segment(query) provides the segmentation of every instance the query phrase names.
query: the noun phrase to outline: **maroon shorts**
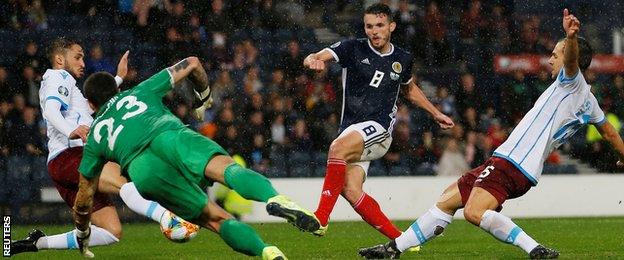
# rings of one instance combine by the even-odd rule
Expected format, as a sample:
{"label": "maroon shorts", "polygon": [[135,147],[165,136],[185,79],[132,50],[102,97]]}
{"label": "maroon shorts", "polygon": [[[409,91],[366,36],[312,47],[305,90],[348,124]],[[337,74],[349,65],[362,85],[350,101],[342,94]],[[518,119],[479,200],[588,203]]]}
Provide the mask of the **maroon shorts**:
{"label": "maroon shorts", "polygon": [[458,181],[458,185],[461,195],[463,203],[465,206],[473,187],[480,187],[487,191],[496,198],[499,204],[498,212],[502,209],[502,205],[507,199],[511,199],[519,197],[525,194],[532,186],[528,178],[510,162],[505,159],[497,157],[490,157],[485,163],[480,166],[469,171],[460,177]]}
{"label": "maroon shorts", "polygon": [[[83,147],[75,147],[66,149],[48,163],[48,172],[56,187],[60,195],[69,207],[72,208],[75,200],[78,189],[79,177],[80,174],[78,170],[82,157]],[[114,206],[107,194],[96,192],[94,196],[92,212],[94,212],[106,206]]]}

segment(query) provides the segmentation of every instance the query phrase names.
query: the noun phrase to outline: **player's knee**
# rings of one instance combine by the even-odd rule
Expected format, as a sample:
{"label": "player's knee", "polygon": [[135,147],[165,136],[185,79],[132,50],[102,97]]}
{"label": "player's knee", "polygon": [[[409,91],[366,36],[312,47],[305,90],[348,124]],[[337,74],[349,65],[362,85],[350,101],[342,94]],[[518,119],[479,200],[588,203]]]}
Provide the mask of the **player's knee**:
{"label": "player's knee", "polygon": [[328,154],[328,158],[332,158],[341,159],[348,162],[352,162],[360,158],[357,153],[358,152],[352,151],[355,149],[343,141],[339,140],[335,140],[330,146],[330,148]]}
{"label": "player's knee", "polygon": [[485,210],[475,207],[468,203],[464,209],[464,216],[466,220],[473,224],[478,226],[481,222],[481,218]]}
{"label": "player's knee", "polygon": [[339,140],[336,140],[332,142],[329,149],[328,156],[330,158],[343,159],[344,161],[345,157],[345,152],[344,152],[346,148],[345,144]]}
{"label": "player's knee", "polygon": [[458,209],[459,208],[454,205],[452,205],[446,201],[438,201],[435,206],[442,211],[450,215],[454,215],[455,213]]}
{"label": "player's knee", "polygon": [[114,225],[116,226],[112,226],[106,227],[106,230],[118,239],[120,240],[122,237],[122,229],[121,225]]}

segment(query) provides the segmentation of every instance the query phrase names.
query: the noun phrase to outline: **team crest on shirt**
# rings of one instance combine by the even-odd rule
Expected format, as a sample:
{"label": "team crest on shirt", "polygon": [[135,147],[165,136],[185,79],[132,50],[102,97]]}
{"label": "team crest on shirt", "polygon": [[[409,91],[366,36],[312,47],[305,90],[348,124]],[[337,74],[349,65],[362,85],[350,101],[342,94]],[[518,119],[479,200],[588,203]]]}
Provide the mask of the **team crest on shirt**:
{"label": "team crest on shirt", "polygon": [[67,88],[63,86],[59,86],[58,89],[58,93],[62,95],[67,97],[69,93]]}
{"label": "team crest on shirt", "polygon": [[401,73],[402,71],[402,65],[398,62],[393,62],[392,67],[393,70],[397,73]]}
{"label": "team crest on shirt", "polygon": [[339,41],[335,43],[330,46],[331,48],[335,48],[339,46],[341,43],[340,41]]}

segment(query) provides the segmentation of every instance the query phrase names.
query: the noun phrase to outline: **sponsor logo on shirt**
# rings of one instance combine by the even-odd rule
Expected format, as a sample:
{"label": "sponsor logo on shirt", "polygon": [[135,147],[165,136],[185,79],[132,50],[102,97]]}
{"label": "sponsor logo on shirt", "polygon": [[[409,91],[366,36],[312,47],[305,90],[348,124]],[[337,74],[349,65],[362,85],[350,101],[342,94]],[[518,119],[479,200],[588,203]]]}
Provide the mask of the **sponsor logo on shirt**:
{"label": "sponsor logo on shirt", "polygon": [[58,89],[58,93],[62,95],[67,97],[69,93],[67,88],[63,86],[59,86]]}

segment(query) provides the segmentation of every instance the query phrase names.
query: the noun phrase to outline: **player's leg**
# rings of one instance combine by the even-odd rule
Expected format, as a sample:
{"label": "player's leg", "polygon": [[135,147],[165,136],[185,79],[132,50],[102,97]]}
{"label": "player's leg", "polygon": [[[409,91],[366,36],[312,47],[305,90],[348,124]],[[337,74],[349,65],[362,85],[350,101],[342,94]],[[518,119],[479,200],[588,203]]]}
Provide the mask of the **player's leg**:
{"label": "player's leg", "polygon": [[413,247],[419,246],[431,240],[442,233],[448,224],[452,223],[452,218],[456,211],[461,208],[468,199],[470,192],[479,173],[485,166],[480,166],[466,173],[456,182],[448,186],[442,194],[435,205],[422,215],[418,217],[414,223],[398,237],[388,243],[360,249],[359,254],[368,259],[391,258],[398,258],[402,252]]}
{"label": "player's leg", "polygon": [[[118,242],[121,237],[121,225],[116,210],[106,194],[100,193],[95,193],[94,202],[93,213],[91,217],[91,238],[89,244],[91,246],[96,246],[109,245]],[[24,252],[35,252],[39,250],[50,249],[77,249],[77,242],[75,234],[75,229],[64,233],[47,236],[41,231],[35,229],[29,233],[27,239],[11,242],[12,254]],[[69,191],[62,188],[58,190],[64,199],[70,197],[75,198],[75,191]]]}
{"label": "player's leg", "polygon": [[[78,188],[78,166],[80,162],[82,154],[82,148],[78,147],[69,149],[59,155],[48,164],[48,172],[62,198],[70,208],[72,208]],[[97,191],[94,197],[93,215],[96,219],[93,224],[100,224],[103,226],[97,227],[92,226],[92,232],[96,238],[89,241],[94,245],[104,245],[117,242],[121,235],[121,225],[112,203],[106,194]],[[40,249],[71,249],[76,248],[74,229],[65,233],[55,235],[47,236],[40,230],[33,230],[26,239],[17,241],[11,244],[13,254],[14,253],[38,251]]]}
{"label": "player's leg", "polygon": [[252,256],[258,256],[262,255],[264,259],[274,259],[279,256],[285,257],[281,251],[274,246],[269,245],[263,241],[254,229],[250,226],[233,218],[231,215],[213,202],[208,202],[197,219],[191,221],[195,223],[211,230],[219,234],[222,239],[234,250],[241,253]]}
{"label": "player's leg", "polygon": [[509,218],[495,211],[499,204],[497,198],[488,191],[480,187],[474,187],[466,204],[464,211],[464,215],[466,220],[488,232],[501,241],[507,243],[512,243],[520,247],[528,253],[533,249],[538,246],[537,242],[529,236]]}
{"label": "player's leg", "polygon": [[233,219],[233,216],[218,205],[212,201],[208,201],[208,206],[207,204],[208,209],[205,208],[204,211],[208,210],[209,214],[202,214],[197,220],[193,222],[206,228],[218,234],[220,229],[222,222],[228,219]]}
{"label": "player's leg", "polygon": [[162,158],[153,150],[158,149],[158,143],[152,145],[134,159],[129,167],[129,173],[139,192],[143,195],[160,203],[177,215],[194,223],[218,232],[227,244],[237,251],[251,255],[262,255],[263,251],[267,246],[259,237],[251,227],[233,219],[231,215],[213,203],[209,202],[207,195],[200,185],[204,183],[202,176],[189,171],[181,171],[175,166],[169,163],[167,159]]}
{"label": "player's leg", "polygon": [[347,128],[340,136],[333,141],[329,148],[327,165],[321,195],[320,193],[319,203],[315,214],[319,220],[322,226],[327,226],[331,212],[332,212],[338,197],[341,194],[345,184],[345,179],[346,165],[350,162],[354,162],[359,160],[364,149],[364,140],[360,133],[351,129]]}
{"label": "player's leg", "polygon": [[127,181],[127,179],[121,175],[121,169],[119,165],[115,163],[110,162],[105,164],[99,178],[98,189],[99,192],[110,194],[119,194],[119,195],[127,206],[133,211],[139,214],[147,217],[159,223],[161,217],[166,210],[162,206],[155,202],[144,199],[139,193],[133,183]]}
{"label": "player's leg", "polygon": [[250,169],[245,168],[235,163],[233,159],[227,155],[215,155],[208,163],[203,171],[206,178],[216,181],[225,185],[236,191],[238,193],[244,198],[261,202],[268,202],[270,198],[279,195],[270,182],[266,177]]}
{"label": "player's leg", "polygon": [[401,233],[398,229],[388,218],[382,211],[378,203],[373,198],[363,191],[363,185],[366,175],[364,167],[367,168],[370,162],[363,162],[356,164],[351,164],[347,167],[346,180],[345,186],[342,195],[351,205],[354,209],[362,218],[366,222],[390,239],[394,239],[401,235]]}
{"label": "player's leg", "polygon": [[509,162],[500,158],[495,158],[490,160],[490,166],[481,173],[478,177],[467,201],[465,204],[464,213],[466,220],[488,232],[500,241],[518,246],[530,255],[531,258],[555,258],[559,255],[557,251],[546,248],[540,245],[509,218],[499,213],[501,207],[505,200],[521,196],[527,192],[531,186],[527,178],[514,166]]}
{"label": "player's leg", "polygon": [[394,240],[396,248],[401,252],[403,252],[412,247],[421,245],[433,239],[442,233],[447,226],[452,222],[452,218],[456,211],[462,207],[462,201],[457,182],[455,182],[447,187],[434,206],[417,218],[417,220],[406,230],[398,237]]}
{"label": "player's leg", "polygon": [[525,232],[508,217],[503,215],[495,210],[499,205],[497,198],[488,191],[479,187],[474,187],[469,199],[464,210],[464,216],[469,222],[480,227],[502,242],[512,244],[519,247],[529,254],[531,258],[556,258],[559,254],[554,250],[543,247]]}
{"label": "player's leg", "polygon": [[267,203],[267,212],[271,215],[284,218],[297,227],[308,232],[313,232],[319,230],[320,224],[314,215],[309,211],[301,207],[286,197],[278,193],[266,177],[252,170],[242,167],[234,162],[231,157],[224,155],[217,155],[209,161],[204,170],[205,177],[209,179],[217,181],[225,185],[240,194],[243,198]]}
{"label": "player's leg", "polygon": [[[318,230],[320,226],[315,216],[309,211],[301,207],[276,191],[270,181],[264,176],[252,170],[237,165],[222,147],[213,141],[189,129],[183,129],[178,131],[169,131],[160,135],[153,140],[150,146],[155,154],[180,171],[190,179],[198,182],[208,182],[217,181],[236,191],[244,198],[267,203],[267,211],[272,215],[284,218],[300,229],[310,232]],[[177,144],[172,152],[171,143]]]}

